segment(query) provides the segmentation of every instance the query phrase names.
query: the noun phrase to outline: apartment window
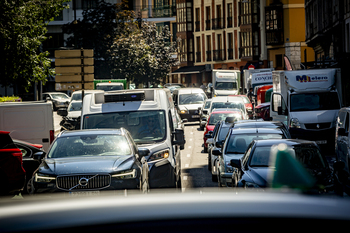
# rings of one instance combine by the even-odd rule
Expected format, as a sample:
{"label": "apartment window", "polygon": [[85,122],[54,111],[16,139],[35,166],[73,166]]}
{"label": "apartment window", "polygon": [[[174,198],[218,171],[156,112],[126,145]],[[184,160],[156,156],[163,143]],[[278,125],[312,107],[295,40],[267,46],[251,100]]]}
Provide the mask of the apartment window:
{"label": "apartment window", "polygon": [[222,20],[221,5],[217,5],[216,8],[216,18],[213,19],[213,29],[222,29]]}
{"label": "apartment window", "polygon": [[83,10],[87,10],[96,8],[97,4],[98,4],[98,0],[85,0],[80,4],[82,4],[82,8]]}
{"label": "apartment window", "polygon": [[228,33],[227,35],[228,41],[228,59],[233,59],[233,35],[232,33]]}
{"label": "apartment window", "polygon": [[206,12],[206,21],[205,19],[206,26],[206,30],[211,30],[211,19],[210,6],[208,6],[205,8]]}
{"label": "apartment window", "polygon": [[195,31],[200,31],[200,8],[196,8],[195,11]]}
{"label": "apartment window", "polygon": [[201,62],[201,48],[200,37],[196,37],[196,62]]}
{"label": "apartment window", "polygon": [[222,61],[223,59],[222,39],[222,35],[220,34],[218,34],[217,37],[217,48],[219,49],[215,50],[214,51],[214,61]]}
{"label": "apartment window", "polygon": [[266,29],[266,44],[269,45],[276,45],[283,44],[284,40],[283,29],[283,6],[284,5],[280,4],[279,5],[275,5],[267,7],[265,7],[265,15],[266,21],[265,19],[266,25],[265,23]]}
{"label": "apartment window", "polygon": [[211,41],[211,37],[212,36],[208,35],[206,37],[206,45],[207,43],[206,50],[206,61],[212,61]]}
{"label": "apartment window", "polygon": [[182,32],[187,31],[187,20],[186,16],[187,16],[186,10],[186,6],[184,2],[177,4],[177,17],[176,17],[178,25],[178,32]]}
{"label": "apartment window", "polygon": [[227,26],[228,28],[232,28],[233,24],[233,12],[232,3],[228,3],[230,4],[227,4]]}

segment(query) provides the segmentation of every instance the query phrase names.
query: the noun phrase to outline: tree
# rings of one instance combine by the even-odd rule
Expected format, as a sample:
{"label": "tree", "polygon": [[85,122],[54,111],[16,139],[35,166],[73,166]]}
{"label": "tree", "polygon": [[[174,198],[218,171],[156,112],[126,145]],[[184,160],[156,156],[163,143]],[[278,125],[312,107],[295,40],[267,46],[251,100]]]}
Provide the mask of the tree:
{"label": "tree", "polygon": [[116,39],[111,51],[114,51],[114,68],[116,73],[127,78],[136,84],[145,83],[159,84],[166,76],[169,73],[172,66],[178,65],[178,60],[171,55],[176,52],[177,48],[176,43],[169,43],[171,35],[168,26],[164,26],[159,34],[158,34],[155,24],[150,24],[142,21],[142,27],[138,30],[128,35],[126,34]]}
{"label": "tree", "polygon": [[0,55],[0,84],[4,86],[11,86],[15,84],[21,84],[28,90],[32,83],[39,81],[46,82],[46,77],[55,73],[51,68],[51,60],[47,57],[49,53],[46,51],[40,51],[40,47],[43,41],[47,39],[45,35],[47,31],[46,25],[66,7],[62,6],[64,2],[69,2],[69,0],[18,0],[14,1],[8,0],[1,0],[0,3]]}
{"label": "tree", "polygon": [[118,78],[113,72],[112,54],[110,50],[114,42],[115,38],[127,32],[127,34],[136,29],[136,25],[133,21],[134,17],[134,12],[127,9],[127,1],[122,1],[121,3],[115,4],[108,3],[103,0],[99,0],[97,5],[94,9],[84,10],[82,19],[78,19],[76,22],[72,22],[63,26],[63,32],[72,35],[66,40],[67,46],[72,46],[79,49],[81,48],[88,49],[94,49],[94,62],[95,78]]}

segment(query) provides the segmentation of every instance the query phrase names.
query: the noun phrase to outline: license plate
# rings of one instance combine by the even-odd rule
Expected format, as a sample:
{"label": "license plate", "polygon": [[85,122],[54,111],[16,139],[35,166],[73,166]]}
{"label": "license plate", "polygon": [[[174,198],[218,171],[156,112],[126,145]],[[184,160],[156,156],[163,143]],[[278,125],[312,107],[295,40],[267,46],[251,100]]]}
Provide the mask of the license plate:
{"label": "license plate", "polygon": [[327,144],[327,140],[318,140],[320,141],[314,141],[318,144]]}
{"label": "license plate", "polygon": [[198,115],[192,115],[192,118],[200,118],[200,116]]}
{"label": "license plate", "polygon": [[79,191],[75,192],[70,192],[68,193],[72,196],[92,196],[99,195],[100,193],[100,191]]}

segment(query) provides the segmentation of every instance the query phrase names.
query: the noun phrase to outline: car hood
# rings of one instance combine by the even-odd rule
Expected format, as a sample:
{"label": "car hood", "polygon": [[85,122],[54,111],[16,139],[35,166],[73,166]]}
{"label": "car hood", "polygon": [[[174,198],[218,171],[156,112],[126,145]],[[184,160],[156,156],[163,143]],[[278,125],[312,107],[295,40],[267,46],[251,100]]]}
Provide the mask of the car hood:
{"label": "car hood", "polygon": [[202,107],[203,103],[199,104],[194,104],[182,105],[178,105],[179,109],[182,110],[198,110],[199,107]]}
{"label": "car hood", "polygon": [[131,156],[110,156],[88,157],[77,157],[65,158],[49,159],[45,159],[39,168],[39,172],[47,173],[51,173],[57,175],[79,174],[90,173],[107,173],[119,171],[126,170],[131,168],[135,160],[134,156],[130,155]]}
{"label": "car hood", "polygon": [[251,182],[252,182],[260,186],[261,187],[267,187],[268,183],[268,179],[270,179],[270,177],[269,177],[272,171],[272,168],[265,167],[251,168],[250,166],[249,173],[248,172],[249,176],[252,180]]}
{"label": "car hood", "polygon": [[81,116],[81,111],[69,111],[67,117],[70,118],[77,118]]}

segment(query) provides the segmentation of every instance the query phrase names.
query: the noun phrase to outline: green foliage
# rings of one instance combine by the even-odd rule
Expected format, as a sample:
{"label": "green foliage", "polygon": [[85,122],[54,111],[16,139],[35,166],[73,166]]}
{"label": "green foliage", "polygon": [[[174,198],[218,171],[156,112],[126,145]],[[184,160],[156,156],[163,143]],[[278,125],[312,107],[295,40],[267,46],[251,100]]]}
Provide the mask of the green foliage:
{"label": "green foliage", "polygon": [[48,52],[40,51],[40,46],[43,41],[47,39],[45,35],[47,31],[46,27],[48,23],[64,9],[63,3],[70,0],[18,0],[14,1],[8,0],[1,0],[0,3],[0,55],[0,85],[7,86],[20,83],[28,89],[31,84],[36,81],[46,81],[46,77],[54,74],[52,69],[50,69],[51,63],[48,57]]}
{"label": "green foliage", "polygon": [[22,102],[21,98],[17,96],[13,96],[9,97],[8,96],[4,97],[0,97],[0,102]]}
{"label": "green foliage", "polygon": [[171,54],[176,51],[176,44],[169,44],[170,32],[168,27],[164,27],[162,32],[158,34],[155,25],[148,24],[143,21],[141,29],[140,29],[134,12],[127,9],[127,4],[126,0],[118,4],[113,4],[107,3],[103,0],[100,0],[97,7],[92,10],[85,10],[83,13],[83,19],[64,25],[63,30],[64,33],[75,35],[67,39],[67,46],[73,46],[77,48],[94,49],[94,70],[96,79],[125,78],[129,81],[137,83],[158,82],[168,74],[172,65],[177,65],[177,60],[171,58]]}
{"label": "green foliage", "polygon": [[95,77],[96,79],[111,78],[119,78],[113,72],[113,66],[112,57],[110,49],[114,42],[115,38],[125,33],[129,33],[137,28],[136,24],[134,22],[133,24],[134,12],[127,9],[127,2],[123,1],[117,4],[113,4],[100,0],[95,8],[91,10],[83,10],[83,18],[63,26],[63,32],[73,35],[67,39],[67,46],[71,46],[80,49],[80,48],[89,49],[94,49],[94,65]]}

